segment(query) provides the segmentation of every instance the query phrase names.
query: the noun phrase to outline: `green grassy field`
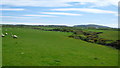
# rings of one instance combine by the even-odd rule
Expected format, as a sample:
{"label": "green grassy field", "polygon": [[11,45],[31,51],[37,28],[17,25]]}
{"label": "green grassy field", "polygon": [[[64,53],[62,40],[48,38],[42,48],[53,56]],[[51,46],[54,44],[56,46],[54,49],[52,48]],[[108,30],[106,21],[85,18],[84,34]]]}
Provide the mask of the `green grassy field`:
{"label": "green grassy field", "polygon": [[120,35],[117,33],[120,31],[107,30],[102,30],[90,29],[84,29],[87,31],[100,32],[104,32],[100,34],[99,33],[99,37],[106,39],[112,40],[116,41],[114,40],[118,40],[118,38]]}
{"label": "green grassy field", "polygon": [[[3,33],[7,32],[9,35],[5,37],[1,40],[3,40],[2,46],[3,44],[3,66],[117,66],[118,64],[118,50],[115,49],[110,47],[105,46],[92,43],[89,43],[84,41],[71,38],[67,37],[73,33],[60,32],[48,31],[44,31],[32,29],[22,28],[3,28]],[[18,35],[18,39],[13,39],[10,34],[11,34],[12,33]],[[4,31],[7,29],[9,31]]]}
{"label": "green grassy field", "polygon": [[105,30],[107,31],[103,31],[103,33],[99,35],[101,37],[107,39],[114,40],[118,40],[118,38],[120,35],[119,36],[118,31],[109,31]]}

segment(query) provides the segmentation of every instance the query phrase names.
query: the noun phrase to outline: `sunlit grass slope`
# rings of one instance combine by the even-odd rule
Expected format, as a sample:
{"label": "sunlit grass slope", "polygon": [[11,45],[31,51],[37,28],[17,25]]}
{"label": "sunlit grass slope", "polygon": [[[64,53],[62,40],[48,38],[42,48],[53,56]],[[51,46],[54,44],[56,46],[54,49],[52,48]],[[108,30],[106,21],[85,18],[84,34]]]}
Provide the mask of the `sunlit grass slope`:
{"label": "sunlit grass slope", "polygon": [[[3,38],[3,65],[6,66],[115,66],[117,65],[118,57],[118,51],[115,49],[105,46],[95,44],[86,42],[84,41],[71,38],[67,37],[72,34],[70,33],[62,32],[44,31],[37,30],[33,29],[21,28],[3,28],[3,33],[8,32],[9,35]],[[10,33],[15,34],[18,36],[18,39],[13,39],[10,34]],[[7,31],[4,30],[8,29],[7,30]]]}
{"label": "sunlit grass slope", "polygon": [[110,40],[115,40],[113,41],[118,40],[118,38],[120,35],[120,34],[117,33],[120,32],[120,31],[107,30],[102,30],[90,29],[84,29],[87,31],[100,32],[104,32],[100,34],[99,35],[100,38],[104,38]]}

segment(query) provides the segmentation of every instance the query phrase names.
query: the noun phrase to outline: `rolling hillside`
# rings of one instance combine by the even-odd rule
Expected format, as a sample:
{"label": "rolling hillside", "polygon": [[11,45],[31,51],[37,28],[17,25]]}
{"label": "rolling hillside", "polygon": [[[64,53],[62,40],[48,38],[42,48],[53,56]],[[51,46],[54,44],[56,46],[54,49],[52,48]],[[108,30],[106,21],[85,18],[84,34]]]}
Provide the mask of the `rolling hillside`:
{"label": "rolling hillside", "polygon": [[[3,33],[8,32],[9,34],[5,37],[3,39],[3,44],[2,42],[3,48],[3,65],[6,66],[117,66],[118,64],[118,50],[117,50],[113,48],[96,44],[92,43],[89,43],[84,41],[71,38],[67,37],[72,34],[70,33],[62,32],[48,31],[44,31],[32,29],[26,28],[5,28],[4,26],[3,31]],[[18,35],[18,39],[14,39],[11,37],[11,33],[14,34]],[[7,31],[4,30],[8,29],[7,30]]]}
{"label": "rolling hillside", "polygon": [[74,27],[75,27],[88,28],[92,27],[95,28],[111,28],[107,26],[97,25],[93,24],[89,24],[87,25],[74,25]]}

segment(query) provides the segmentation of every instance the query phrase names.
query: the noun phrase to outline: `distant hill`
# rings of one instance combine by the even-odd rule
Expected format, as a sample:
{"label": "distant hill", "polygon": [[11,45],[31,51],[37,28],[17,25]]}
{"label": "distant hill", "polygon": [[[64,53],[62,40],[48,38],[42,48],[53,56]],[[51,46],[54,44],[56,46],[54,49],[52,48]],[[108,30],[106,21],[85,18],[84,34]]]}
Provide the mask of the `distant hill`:
{"label": "distant hill", "polygon": [[87,28],[111,28],[107,26],[97,25],[93,24],[89,24],[87,25],[74,25],[74,27],[78,27]]}
{"label": "distant hill", "polygon": [[[72,27],[76,27],[87,28],[112,28],[110,27],[101,25],[89,24],[87,25],[75,25]],[[32,25],[20,24],[0,24],[3,25],[9,25],[13,26],[11,25],[20,26],[41,26],[54,27],[70,27],[66,25]]]}

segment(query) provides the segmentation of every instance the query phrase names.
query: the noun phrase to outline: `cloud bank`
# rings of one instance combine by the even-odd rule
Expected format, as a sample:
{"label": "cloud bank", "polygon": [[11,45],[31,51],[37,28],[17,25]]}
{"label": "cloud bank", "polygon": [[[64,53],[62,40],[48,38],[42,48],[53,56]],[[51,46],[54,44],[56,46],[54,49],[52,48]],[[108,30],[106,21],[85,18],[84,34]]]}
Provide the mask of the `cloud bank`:
{"label": "cloud bank", "polygon": [[87,3],[92,4],[93,7],[97,6],[96,7],[108,6],[113,5],[114,6],[118,6],[118,4],[119,0],[2,0],[2,2],[0,2],[1,5],[18,6],[34,6],[38,7],[36,6],[43,7],[60,7],[71,6],[75,6],[73,4],[69,4],[69,3],[74,2],[78,3],[76,4],[79,5],[89,4]]}

